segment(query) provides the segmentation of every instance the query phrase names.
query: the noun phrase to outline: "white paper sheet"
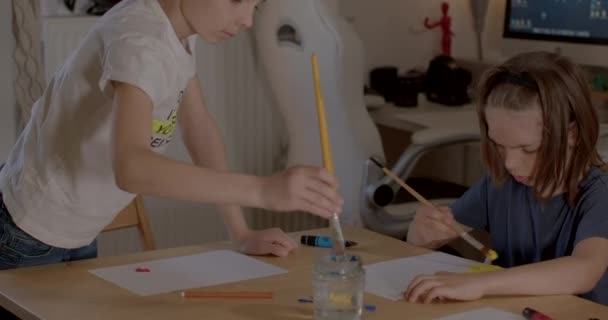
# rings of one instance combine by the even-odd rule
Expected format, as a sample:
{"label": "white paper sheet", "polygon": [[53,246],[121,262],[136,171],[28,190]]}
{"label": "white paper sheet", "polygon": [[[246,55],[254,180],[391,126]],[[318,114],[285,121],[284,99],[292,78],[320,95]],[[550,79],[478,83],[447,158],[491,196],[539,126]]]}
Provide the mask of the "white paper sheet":
{"label": "white paper sheet", "polygon": [[[134,293],[143,296],[164,293],[174,291],[229,283],[276,275],[286,273],[286,270],[260,261],[246,255],[227,250],[220,250],[204,253],[126,265],[90,270],[90,272],[102,278]],[[150,270],[148,272],[138,272],[137,268]]]}
{"label": "white paper sheet", "polygon": [[483,308],[461,313],[452,315],[436,319],[437,320],[489,320],[487,319],[496,320],[524,320],[526,319],[522,316],[497,309],[493,308]]}
{"label": "white paper sheet", "polygon": [[480,266],[478,262],[473,261],[440,252],[433,252],[427,254],[382,262],[364,266],[366,273],[366,291],[373,294],[395,301],[403,299],[403,293],[409,284],[417,275],[426,274],[433,274],[440,271],[453,272],[466,272],[471,271],[474,266]]}

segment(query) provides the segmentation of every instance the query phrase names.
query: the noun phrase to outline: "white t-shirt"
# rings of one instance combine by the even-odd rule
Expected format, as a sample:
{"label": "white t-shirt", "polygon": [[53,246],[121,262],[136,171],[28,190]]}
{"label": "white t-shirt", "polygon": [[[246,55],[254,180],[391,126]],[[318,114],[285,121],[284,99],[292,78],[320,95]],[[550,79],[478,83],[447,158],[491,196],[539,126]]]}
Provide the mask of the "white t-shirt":
{"label": "white t-shirt", "polygon": [[111,80],[125,82],[141,89],[152,99],[154,120],[151,126],[150,148],[158,152],[164,152],[175,130],[178,106],[189,81],[194,77],[196,69],[192,41],[185,46],[177,36],[157,0],[124,0],[100,19],[50,82],[44,94],[33,106],[32,117],[13,148],[0,175],[0,188],[5,203],[15,223],[32,236],[50,245],[66,248],[76,248],[91,243],[101,230],[112,221],[116,214],[133,200],[134,195],[123,191],[116,186],[111,160],[111,114],[113,97]]}

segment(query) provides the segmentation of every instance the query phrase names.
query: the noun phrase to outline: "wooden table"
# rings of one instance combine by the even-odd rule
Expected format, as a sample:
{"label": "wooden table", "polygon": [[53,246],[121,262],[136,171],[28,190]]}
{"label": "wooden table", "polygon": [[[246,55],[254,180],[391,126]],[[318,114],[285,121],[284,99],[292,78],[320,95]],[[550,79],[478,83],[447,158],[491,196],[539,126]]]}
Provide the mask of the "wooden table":
{"label": "wooden table", "polygon": [[[230,243],[224,242],[200,246],[179,248],[140,253],[125,256],[102,258],[78,262],[14,270],[0,271],[0,305],[24,319],[181,319],[312,319],[313,309],[311,304],[299,304],[296,299],[311,295],[311,269],[316,257],[326,253],[328,249],[304,247],[286,258],[260,257],[261,260],[289,270],[288,274],[219,286],[214,289],[227,290],[249,290],[274,291],[274,299],[266,301],[257,300],[183,299],[176,293],[140,297],[88,273],[90,269],[126,264],[191,254],[212,250],[233,248]],[[376,312],[366,312],[363,319],[432,319],[450,314],[487,306],[518,313],[525,307],[536,308],[558,319],[585,319],[593,318],[608,319],[608,308],[573,296],[517,297],[488,298],[473,302],[424,305],[407,303],[403,301],[394,302],[366,293],[364,303],[377,305]],[[366,264],[407,256],[422,254],[428,250],[411,246],[404,242],[365,230],[344,228],[346,238],[360,243],[351,252],[361,255]],[[325,229],[304,232],[307,234],[331,234]]]}

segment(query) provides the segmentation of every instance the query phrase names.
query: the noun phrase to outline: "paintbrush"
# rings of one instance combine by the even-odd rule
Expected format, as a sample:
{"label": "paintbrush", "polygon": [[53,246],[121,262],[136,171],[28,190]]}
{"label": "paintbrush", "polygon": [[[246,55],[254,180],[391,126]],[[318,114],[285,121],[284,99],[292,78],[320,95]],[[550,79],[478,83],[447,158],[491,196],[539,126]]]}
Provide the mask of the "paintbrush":
{"label": "paintbrush", "polygon": [[[480,242],[454,223],[448,226],[461,236],[460,237],[466,241],[471,245],[483,253],[485,257],[484,263],[490,263],[498,258],[497,252],[486,246],[485,246]],[[370,157],[370,160],[376,165],[383,170],[385,174],[394,180],[409,193],[414,197],[420,202],[437,210],[439,209],[429,201],[408,185],[404,181],[391,171],[381,164],[378,160],[373,157]]]}
{"label": "paintbrush", "polygon": [[[313,76],[317,109],[323,160],[324,167],[330,172],[334,174],[334,168],[331,153],[324,102],[322,97],[318,64],[317,56],[313,53],[312,58]],[[345,241],[339,219],[337,214],[333,213],[330,219],[330,223],[335,235],[336,241],[333,241],[333,247],[334,253],[338,256],[343,256],[345,252]]]}

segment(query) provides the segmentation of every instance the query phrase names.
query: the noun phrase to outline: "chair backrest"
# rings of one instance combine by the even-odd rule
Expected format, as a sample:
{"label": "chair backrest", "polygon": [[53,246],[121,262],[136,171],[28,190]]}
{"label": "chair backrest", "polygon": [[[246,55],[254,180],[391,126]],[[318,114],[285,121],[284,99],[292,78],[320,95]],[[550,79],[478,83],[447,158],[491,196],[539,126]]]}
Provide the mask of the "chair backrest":
{"label": "chair backrest", "polygon": [[151,229],[145,210],[142,195],[137,195],[135,199],[115,217],[113,221],[109,225],[104,228],[103,232],[106,232],[121,229],[132,227],[136,227],[144,250],[152,250],[156,249],[155,241]]}
{"label": "chair backrest", "polygon": [[322,165],[321,148],[319,134],[318,125],[311,57],[314,52],[318,57],[321,87],[326,109],[326,116],[336,175],[340,182],[340,192],[344,198],[344,208],[340,220],[345,225],[361,226],[361,200],[369,157],[374,156],[383,159],[384,153],[379,132],[365,106],[364,91],[366,69],[363,43],[350,23],[336,10],[335,1],[323,0],[266,0],[256,15],[255,37],[257,52],[278,110],[282,114],[287,130],[289,145],[286,166],[298,164]]}

